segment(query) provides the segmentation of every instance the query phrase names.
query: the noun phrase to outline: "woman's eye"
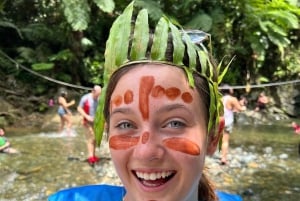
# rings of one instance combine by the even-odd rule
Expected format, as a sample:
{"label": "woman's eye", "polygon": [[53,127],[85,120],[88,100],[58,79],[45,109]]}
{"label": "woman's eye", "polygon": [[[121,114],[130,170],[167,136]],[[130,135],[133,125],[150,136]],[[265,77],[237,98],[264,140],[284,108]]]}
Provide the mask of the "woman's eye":
{"label": "woman's eye", "polygon": [[181,128],[185,126],[185,124],[184,123],[180,121],[174,121],[176,120],[172,121],[171,121],[167,123],[166,127],[175,128]]}
{"label": "woman's eye", "polygon": [[116,126],[116,127],[120,129],[126,129],[133,128],[133,125],[131,123],[127,122],[122,122],[120,123]]}

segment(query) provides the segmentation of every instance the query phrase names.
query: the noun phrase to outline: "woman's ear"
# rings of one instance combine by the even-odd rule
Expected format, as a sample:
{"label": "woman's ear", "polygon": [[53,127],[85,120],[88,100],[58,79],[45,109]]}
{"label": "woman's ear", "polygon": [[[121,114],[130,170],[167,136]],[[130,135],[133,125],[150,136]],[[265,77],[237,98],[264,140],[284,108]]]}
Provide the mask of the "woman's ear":
{"label": "woman's ear", "polygon": [[223,117],[220,117],[219,123],[218,126],[218,130],[217,134],[214,134],[215,130],[216,129],[212,129],[209,134],[208,137],[209,138],[208,141],[207,147],[206,154],[210,156],[214,154],[221,138],[222,138],[225,125],[225,121]]}

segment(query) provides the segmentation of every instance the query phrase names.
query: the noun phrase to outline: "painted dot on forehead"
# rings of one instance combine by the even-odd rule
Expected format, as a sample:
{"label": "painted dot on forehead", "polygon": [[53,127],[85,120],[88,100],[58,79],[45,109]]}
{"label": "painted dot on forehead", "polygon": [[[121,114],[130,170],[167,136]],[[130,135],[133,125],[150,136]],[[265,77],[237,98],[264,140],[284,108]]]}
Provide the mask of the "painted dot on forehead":
{"label": "painted dot on forehead", "polygon": [[123,100],[121,95],[118,95],[112,99],[112,103],[116,106],[120,106],[122,104]]}
{"label": "painted dot on forehead", "polygon": [[186,103],[190,103],[194,100],[193,99],[192,95],[188,92],[184,92],[181,96],[182,100]]}
{"label": "painted dot on forehead", "polygon": [[162,97],[165,93],[165,89],[159,85],[158,85],[154,87],[151,94],[153,96],[151,97],[159,98],[157,97]]}
{"label": "painted dot on forehead", "polygon": [[133,100],[133,92],[131,90],[127,90],[124,95],[124,100],[125,104],[130,104]]}
{"label": "painted dot on forehead", "polygon": [[169,87],[171,88],[167,88],[166,91],[166,96],[171,100],[173,100],[177,98],[180,94],[181,93],[179,89],[175,87]]}
{"label": "painted dot on forehead", "polygon": [[140,79],[139,97],[139,106],[143,119],[146,120],[149,118],[149,96],[154,85],[154,77],[152,76],[145,76]]}

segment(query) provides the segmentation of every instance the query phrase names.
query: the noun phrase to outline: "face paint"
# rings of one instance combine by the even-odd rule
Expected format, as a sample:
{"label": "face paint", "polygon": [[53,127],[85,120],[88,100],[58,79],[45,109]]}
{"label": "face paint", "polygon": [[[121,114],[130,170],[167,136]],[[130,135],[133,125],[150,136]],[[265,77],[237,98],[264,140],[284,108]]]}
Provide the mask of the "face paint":
{"label": "face paint", "polygon": [[178,138],[175,137],[171,138],[170,138],[163,140],[163,144],[167,147],[176,151],[179,151],[186,154],[195,155],[200,155],[200,150],[199,146],[195,143],[187,139],[182,138]]}
{"label": "face paint", "polygon": [[[159,85],[154,86],[154,76],[145,76],[140,79],[139,96],[139,105],[140,111],[144,120],[148,120],[149,116],[149,97],[150,95],[155,98],[159,98],[165,95],[168,99],[173,100],[181,95],[182,100],[186,103],[192,103],[193,99],[192,95],[188,92],[181,93],[180,89],[175,87],[171,87],[166,89]],[[187,139],[181,138],[171,138],[163,140],[163,144],[168,148],[188,154],[193,155],[200,155],[200,149],[198,145],[191,141]],[[110,148],[118,150],[122,150],[130,148],[137,145],[139,141],[139,137],[135,137],[123,135],[118,135],[110,138],[109,143]],[[133,101],[134,91],[128,90],[124,94],[124,103],[129,104]],[[120,106],[123,101],[122,96],[118,95],[112,99],[112,103],[116,106]],[[150,134],[149,132],[144,132],[141,137],[141,143],[144,144],[148,141]]]}
{"label": "face paint", "polygon": [[180,94],[181,93],[179,89],[175,87],[173,87],[166,89],[166,93],[165,91],[167,97],[171,100],[173,100],[177,98]]}
{"label": "face paint", "polygon": [[152,76],[145,76],[140,79],[139,97],[139,107],[142,114],[143,119],[146,120],[149,118],[149,96],[153,87],[154,83],[154,77]]}
{"label": "face paint", "polygon": [[142,144],[144,144],[148,141],[150,133],[149,135],[149,132],[144,132],[146,133],[143,133],[141,140]]}
{"label": "face paint", "polygon": [[117,96],[113,98],[112,103],[116,106],[120,106],[122,104],[123,100],[122,101],[122,96],[118,95]]}
{"label": "face paint", "polygon": [[124,95],[124,100],[125,104],[131,104],[129,103],[133,102],[133,92],[131,90],[127,90]]}
{"label": "face paint", "polygon": [[190,103],[194,100],[193,99],[192,95],[188,92],[184,92],[181,97],[184,102],[186,103]]}
{"label": "face paint", "polygon": [[122,150],[127,149],[134,146],[138,144],[139,140],[139,137],[134,137],[126,135],[118,135],[110,137],[109,142],[109,147],[116,150]]}
{"label": "face paint", "polygon": [[165,92],[165,89],[159,85],[158,85],[154,87],[151,94],[152,96],[152,97],[156,98],[164,96]]}

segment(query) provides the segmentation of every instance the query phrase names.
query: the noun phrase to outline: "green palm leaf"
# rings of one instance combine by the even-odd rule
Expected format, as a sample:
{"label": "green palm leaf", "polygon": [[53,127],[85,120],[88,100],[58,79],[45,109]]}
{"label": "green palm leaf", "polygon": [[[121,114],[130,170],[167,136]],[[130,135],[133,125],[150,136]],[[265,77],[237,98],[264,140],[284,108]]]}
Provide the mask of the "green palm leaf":
{"label": "green palm leaf", "polygon": [[134,30],[134,34],[131,51],[130,57],[131,55],[131,60],[137,60],[144,59],[146,54],[147,47],[149,40],[149,32],[148,17],[148,13],[146,9],[144,9],[140,11],[137,17]]}
{"label": "green palm leaf", "polygon": [[165,56],[167,47],[168,35],[168,28],[169,30],[168,22],[163,16],[159,21],[156,27],[153,40],[153,44],[151,50],[151,57],[153,60],[157,60],[160,61],[165,60]]}

